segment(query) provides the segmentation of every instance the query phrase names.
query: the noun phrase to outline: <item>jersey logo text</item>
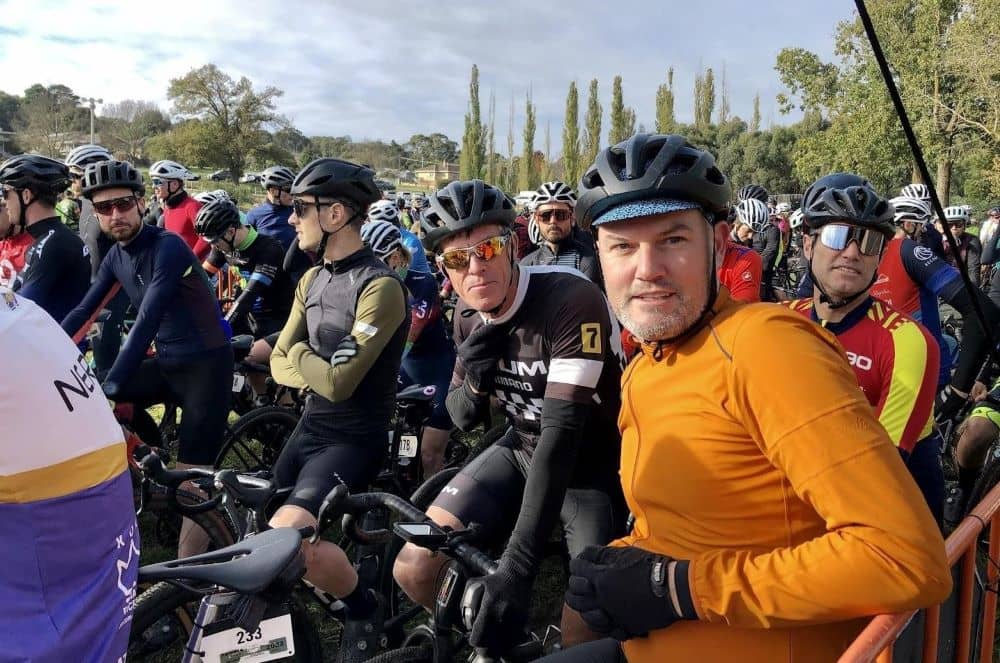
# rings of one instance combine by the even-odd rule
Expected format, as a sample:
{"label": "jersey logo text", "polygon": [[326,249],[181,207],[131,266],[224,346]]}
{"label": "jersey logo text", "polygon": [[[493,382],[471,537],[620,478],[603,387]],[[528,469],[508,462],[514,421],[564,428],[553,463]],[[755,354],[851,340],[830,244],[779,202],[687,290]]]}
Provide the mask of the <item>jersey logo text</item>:
{"label": "jersey logo text", "polygon": [[98,383],[95,375],[85,358],[81,355],[74,366],[69,370],[76,385],[60,380],[54,380],[54,386],[64,402],[69,412],[74,412],[74,407],[67,392],[89,399],[90,394],[94,392]]}
{"label": "jersey logo text", "polygon": [[861,370],[867,371],[871,370],[873,363],[871,358],[848,351],[846,352],[850,365],[858,368]]}
{"label": "jersey logo text", "polygon": [[498,362],[498,367],[502,372],[522,377],[532,377],[538,375],[547,375],[547,370],[546,366],[543,361],[539,360],[529,363],[516,360],[512,360],[506,361],[501,358]]}

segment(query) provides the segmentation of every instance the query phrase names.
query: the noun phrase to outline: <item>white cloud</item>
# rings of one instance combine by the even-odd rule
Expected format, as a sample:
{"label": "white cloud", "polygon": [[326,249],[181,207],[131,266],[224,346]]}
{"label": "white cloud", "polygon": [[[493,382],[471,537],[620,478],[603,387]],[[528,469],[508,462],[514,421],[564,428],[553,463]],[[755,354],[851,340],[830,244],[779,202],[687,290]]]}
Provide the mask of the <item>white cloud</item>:
{"label": "white cloud", "polygon": [[[835,21],[851,16],[850,2],[833,8],[821,0],[773,6],[730,0],[701,0],[697,3],[656,0],[585,1],[546,4],[525,0],[485,3],[424,2],[416,4],[377,0],[364,3],[273,0],[251,3],[213,0],[149,3],[0,0],[0,90],[18,94],[33,83],[69,85],[79,95],[101,97],[107,102],[133,98],[153,100],[169,110],[166,91],[169,80],[211,61],[234,77],[246,75],[259,87],[274,85],[285,91],[278,108],[306,133],[405,140],[412,134],[440,131],[460,140],[471,64],[479,64],[484,121],[491,89],[497,96],[497,144],[506,145],[508,107],[513,93],[517,118],[523,114],[524,94],[530,85],[538,110],[537,147],[542,141],[546,123],[551,122],[554,151],[559,148],[566,89],[572,79],[581,87],[581,106],[585,105],[588,80],[599,78],[605,114],[610,106],[610,83],[615,73],[623,75],[626,104],[636,107],[639,121],[652,128],[656,86],[663,82],[667,66],[674,66],[678,117],[689,120],[694,76],[701,62],[719,69],[726,61],[735,114],[749,116],[754,91],[760,91],[766,120],[780,86],[772,65],[782,46],[800,45],[830,57]],[[514,143],[520,144],[519,119]]]}

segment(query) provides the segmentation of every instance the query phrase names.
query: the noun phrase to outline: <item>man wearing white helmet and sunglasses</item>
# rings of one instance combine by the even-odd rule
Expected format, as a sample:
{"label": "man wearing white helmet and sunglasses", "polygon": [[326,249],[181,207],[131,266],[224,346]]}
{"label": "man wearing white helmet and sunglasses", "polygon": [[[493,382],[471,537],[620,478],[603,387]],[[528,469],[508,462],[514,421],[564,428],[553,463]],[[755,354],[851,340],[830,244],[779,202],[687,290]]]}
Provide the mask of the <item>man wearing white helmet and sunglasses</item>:
{"label": "man wearing white helmet and sunglasses", "polygon": [[154,194],[163,204],[163,228],[181,236],[199,259],[204,260],[212,249],[211,245],[198,236],[194,229],[196,216],[202,204],[186,193],[184,181],[196,178],[187,168],[176,162],[168,160],[160,160],[150,167],[149,173],[154,189]]}
{"label": "man wearing white helmet and sunglasses", "polygon": [[576,195],[568,185],[559,181],[544,182],[536,191],[532,199],[533,212],[529,224],[529,235],[533,226],[538,230],[541,240],[536,249],[520,260],[521,264],[526,266],[539,265],[557,265],[571,267],[580,271],[594,283],[601,284],[600,266],[590,236],[577,228],[572,214],[576,203]]}

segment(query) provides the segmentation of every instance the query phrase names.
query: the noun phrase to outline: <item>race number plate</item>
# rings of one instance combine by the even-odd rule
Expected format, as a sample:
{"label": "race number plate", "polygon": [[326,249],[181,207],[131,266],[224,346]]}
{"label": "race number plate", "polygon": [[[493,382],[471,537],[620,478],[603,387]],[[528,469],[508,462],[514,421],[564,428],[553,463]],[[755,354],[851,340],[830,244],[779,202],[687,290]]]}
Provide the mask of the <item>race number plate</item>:
{"label": "race number plate", "polygon": [[241,392],[246,382],[246,377],[240,374],[233,374],[232,392],[236,393]]}
{"label": "race number plate", "polygon": [[255,631],[250,632],[237,628],[231,629],[203,637],[201,643],[204,663],[238,663],[242,661],[252,661],[258,663],[288,657],[294,655],[294,647],[292,625],[290,615],[286,614],[273,618],[262,620]]}
{"label": "race number plate", "polygon": [[413,458],[417,455],[418,443],[417,435],[401,435],[400,438],[399,449],[398,453],[399,457]]}

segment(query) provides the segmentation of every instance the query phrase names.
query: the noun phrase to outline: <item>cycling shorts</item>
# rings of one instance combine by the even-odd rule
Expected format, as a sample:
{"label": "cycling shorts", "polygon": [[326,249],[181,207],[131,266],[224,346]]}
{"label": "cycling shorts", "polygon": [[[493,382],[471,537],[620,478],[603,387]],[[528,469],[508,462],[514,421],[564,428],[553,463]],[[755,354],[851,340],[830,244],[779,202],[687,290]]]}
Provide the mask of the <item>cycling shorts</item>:
{"label": "cycling shorts", "polygon": [[[432,504],[454,515],[464,524],[475,522],[483,527],[483,541],[487,546],[502,545],[512,532],[520,511],[530,460],[523,450],[519,449],[520,442],[511,428],[498,442],[489,447],[456,474]],[[575,558],[587,545],[605,545],[624,534],[625,515],[623,506],[604,490],[596,488],[568,488],[560,514],[560,518],[570,556]]]}
{"label": "cycling shorts", "polygon": [[119,401],[133,403],[143,408],[167,402],[176,403],[181,410],[177,462],[205,466],[213,465],[220,450],[226,428],[231,402],[234,358],[231,346],[227,345],[183,360],[152,357],[143,361],[128,382],[120,388]]}
{"label": "cycling shorts", "polygon": [[399,390],[414,384],[433,385],[436,389],[433,411],[426,424],[430,427],[443,430],[451,430],[453,424],[450,416],[447,411],[445,402],[453,371],[455,359],[455,353],[453,348],[449,348],[448,352],[432,355],[415,357],[408,355],[403,359],[400,370],[399,383]]}
{"label": "cycling shorts", "polygon": [[387,438],[358,440],[345,437],[338,440],[332,440],[317,434],[310,429],[308,417],[303,417],[290,436],[274,467],[275,480],[279,488],[293,487],[290,495],[284,504],[298,506],[317,516],[325,496],[338,484],[346,484],[352,493],[365,491],[378,475],[384,461],[388,444]]}

